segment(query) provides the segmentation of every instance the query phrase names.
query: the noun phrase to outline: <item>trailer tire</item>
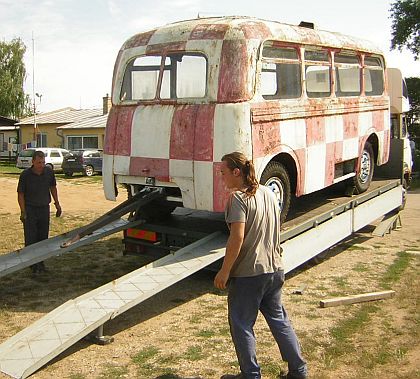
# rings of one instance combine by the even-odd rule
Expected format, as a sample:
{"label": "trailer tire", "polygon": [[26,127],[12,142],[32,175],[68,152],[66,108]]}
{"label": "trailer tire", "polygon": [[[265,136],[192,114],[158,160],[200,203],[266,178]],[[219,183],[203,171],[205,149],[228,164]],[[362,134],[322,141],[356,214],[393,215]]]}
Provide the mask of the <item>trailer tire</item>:
{"label": "trailer tire", "polygon": [[353,182],[356,194],[364,193],[369,187],[371,183],[373,175],[374,169],[374,155],[372,145],[368,142],[366,142],[361,154],[359,158],[359,166],[356,171],[356,175],[353,180]]}
{"label": "trailer tire", "polygon": [[261,176],[260,183],[270,188],[275,194],[278,200],[279,205],[281,214],[280,219],[282,224],[286,218],[289,211],[292,196],[291,191],[291,187],[289,174],[287,170],[284,165],[275,161],[271,161],[264,170]]}

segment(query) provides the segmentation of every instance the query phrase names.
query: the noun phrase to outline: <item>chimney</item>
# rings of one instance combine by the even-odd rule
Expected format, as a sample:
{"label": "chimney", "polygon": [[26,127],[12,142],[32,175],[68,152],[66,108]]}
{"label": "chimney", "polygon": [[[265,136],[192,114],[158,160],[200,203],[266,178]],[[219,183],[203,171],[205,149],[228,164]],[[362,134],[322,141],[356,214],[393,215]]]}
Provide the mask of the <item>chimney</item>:
{"label": "chimney", "polygon": [[103,115],[108,114],[112,106],[111,98],[110,98],[108,94],[107,93],[105,97],[103,97]]}

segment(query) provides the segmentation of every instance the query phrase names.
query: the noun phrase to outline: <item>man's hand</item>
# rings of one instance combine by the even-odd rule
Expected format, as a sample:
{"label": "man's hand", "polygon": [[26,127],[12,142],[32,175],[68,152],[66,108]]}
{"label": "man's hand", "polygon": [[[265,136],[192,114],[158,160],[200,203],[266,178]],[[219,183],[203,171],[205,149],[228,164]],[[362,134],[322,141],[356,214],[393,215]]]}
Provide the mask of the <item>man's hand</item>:
{"label": "man's hand", "polygon": [[226,285],[229,278],[229,272],[225,270],[222,268],[217,274],[214,280],[214,286],[219,289],[223,290],[226,289]]}
{"label": "man's hand", "polygon": [[20,220],[23,224],[25,221],[26,217],[26,213],[25,211],[21,211],[20,218]]}
{"label": "man's hand", "polygon": [[55,203],[56,211],[56,215],[54,216],[59,217],[60,217],[62,213],[62,211],[61,207],[59,203]]}

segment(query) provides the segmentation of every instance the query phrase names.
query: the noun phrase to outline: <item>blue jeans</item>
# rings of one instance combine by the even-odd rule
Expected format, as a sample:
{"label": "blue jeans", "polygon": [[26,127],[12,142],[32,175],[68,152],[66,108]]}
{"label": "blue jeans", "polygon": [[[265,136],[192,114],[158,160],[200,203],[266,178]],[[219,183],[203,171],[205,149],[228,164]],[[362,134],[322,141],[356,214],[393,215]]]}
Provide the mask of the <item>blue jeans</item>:
{"label": "blue jeans", "polygon": [[263,315],[278,345],[282,359],[288,363],[289,372],[297,377],[305,377],[307,373],[307,366],[302,357],[298,340],[288,318],[285,310],[281,303],[281,291],[285,278],[284,271],[279,271],[274,273],[264,274],[252,277],[238,277],[230,279],[228,299],[228,308],[230,329],[242,375],[248,379],[261,379],[260,367],[257,362],[256,353],[256,341],[253,329],[259,309]]}

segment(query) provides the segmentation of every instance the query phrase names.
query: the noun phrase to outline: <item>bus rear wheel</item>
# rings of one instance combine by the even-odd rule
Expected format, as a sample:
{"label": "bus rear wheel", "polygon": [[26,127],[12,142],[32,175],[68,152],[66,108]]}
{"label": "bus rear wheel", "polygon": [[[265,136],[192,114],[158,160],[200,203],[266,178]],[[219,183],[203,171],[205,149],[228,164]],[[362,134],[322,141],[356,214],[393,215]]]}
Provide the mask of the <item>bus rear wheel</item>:
{"label": "bus rear wheel", "polygon": [[361,193],[366,191],[369,187],[371,183],[373,175],[374,167],[374,155],[372,145],[368,142],[366,142],[360,157],[359,160],[359,166],[356,172],[356,176],[354,178],[354,185],[356,193]]}
{"label": "bus rear wheel", "polygon": [[289,174],[284,165],[278,162],[272,161],[267,166],[264,170],[261,177],[260,183],[268,187],[272,190],[276,197],[278,202],[281,214],[280,218],[282,223],[284,222],[286,218],[289,211],[291,200],[291,187]]}

